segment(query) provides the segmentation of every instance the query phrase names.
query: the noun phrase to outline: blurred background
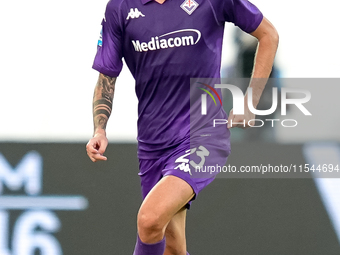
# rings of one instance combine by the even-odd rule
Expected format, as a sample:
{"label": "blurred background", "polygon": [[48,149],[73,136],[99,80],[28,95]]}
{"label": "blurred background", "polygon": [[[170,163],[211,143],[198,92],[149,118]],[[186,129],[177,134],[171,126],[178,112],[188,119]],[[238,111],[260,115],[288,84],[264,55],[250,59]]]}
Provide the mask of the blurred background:
{"label": "blurred background", "polygon": [[[117,81],[113,110],[107,129],[110,144],[107,151],[108,161],[94,164],[86,157],[85,146],[92,133],[92,95],[99,74],[91,68],[101,27],[101,22],[107,1],[65,0],[54,2],[37,0],[27,1],[0,1],[0,115],[0,255],[53,255],[132,254],[136,236],[136,215],[141,201],[136,152],[137,120],[137,102],[134,89],[134,80],[125,66]],[[284,127],[279,120],[278,125],[258,128],[232,130],[232,152],[227,163],[235,166],[260,164],[267,162],[278,165],[331,165],[335,167],[340,164],[339,100],[340,87],[339,38],[336,25],[340,23],[338,12],[340,5],[337,1],[291,0],[280,1],[252,0],[276,27],[280,36],[280,44],[271,78],[261,102],[263,109],[270,109],[271,87],[304,89],[311,92],[311,100],[304,105],[313,115],[305,117],[296,106],[289,106],[284,117],[280,112],[280,106],[270,119],[297,119],[298,125],[293,128]],[[301,178],[218,178],[200,194],[188,214],[188,250],[192,255],[221,254],[340,254],[340,183],[338,178],[320,178],[315,171]],[[257,43],[252,37],[245,34],[231,24],[226,24],[221,75],[226,83],[237,84],[245,91]],[[225,111],[231,110],[232,101],[228,92],[223,91]]]}

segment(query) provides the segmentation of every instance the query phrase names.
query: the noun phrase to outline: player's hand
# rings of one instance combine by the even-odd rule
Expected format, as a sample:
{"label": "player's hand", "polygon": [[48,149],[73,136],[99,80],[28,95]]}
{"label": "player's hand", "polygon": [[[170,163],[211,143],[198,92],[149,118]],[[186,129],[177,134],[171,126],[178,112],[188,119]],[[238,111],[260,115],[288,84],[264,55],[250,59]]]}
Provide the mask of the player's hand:
{"label": "player's hand", "polygon": [[231,110],[229,114],[227,127],[230,128],[238,127],[244,129],[254,125],[255,123],[254,118],[255,120],[255,114],[252,113],[247,106],[245,106],[244,113],[243,115],[234,115],[233,113],[233,109]]}
{"label": "player's hand", "polygon": [[90,139],[86,146],[87,153],[89,157],[93,162],[100,161],[106,161],[107,159],[107,157],[103,156],[108,144],[108,141],[106,137],[105,133],[102,133],[98,132],[100,133],[95,133],[95,134],[92,139]]}

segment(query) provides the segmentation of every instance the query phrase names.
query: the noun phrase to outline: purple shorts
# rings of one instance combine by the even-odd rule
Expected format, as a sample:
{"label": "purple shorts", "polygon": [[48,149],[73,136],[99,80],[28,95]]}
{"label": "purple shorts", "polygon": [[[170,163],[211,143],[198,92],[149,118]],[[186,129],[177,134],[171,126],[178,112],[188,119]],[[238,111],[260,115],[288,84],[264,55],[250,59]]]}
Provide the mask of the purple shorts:
{"label": "purple shorts", "polygon": [[[194,191],[195,195],[192,200],[195,200],[200,191],[213,181],[218,173],[219,166],[222,167],[226,164],[230,151],[230,147],[229,132],[220,132],[213,135],[208,135],[203,131],[192,137],[175,148],[164,150],[164,156],[157,159],[139,159],[139,166],[140,170],[139,175],[141,179],[141,185],[143,200],[150,191],[163,176],[172,175],[181,178],[191,186]],[[187,204],[187,208],[190,208],[191,201]]]}

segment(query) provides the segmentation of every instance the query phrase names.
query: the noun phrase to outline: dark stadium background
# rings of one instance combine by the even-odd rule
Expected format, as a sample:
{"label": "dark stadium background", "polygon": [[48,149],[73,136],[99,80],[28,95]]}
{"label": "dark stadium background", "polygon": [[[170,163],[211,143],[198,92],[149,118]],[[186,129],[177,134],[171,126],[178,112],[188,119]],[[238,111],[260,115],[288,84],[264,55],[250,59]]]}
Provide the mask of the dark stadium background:
{"label": "dark stadium background", "polygon": [[[340,254],[340,249],[337,238],[323,205],[313,180],[309,178],[241,178],[218,178],[203,191],[188,213],[187,226],[187,236],[188,250],[192,255],[239,254],[245,255],[262,254],[288,255],[295,254],[303,255]],[[88,208],[82,211],[54,211],[62,224],[58,233],[51,233],[59,242],[64,255],[91,255],[132,254],[136,236],[136,215],[141,201],[139,179],[137,174],[138,164],[136,157],[136,145],[112,143],[107,150],[108,161],[94,164],[87,157],[84,143],[0,143],[0,152],[14,168],[29,151],[37,151],[43,158],[43,195],[80,195],[88,199]],[[281,164],[304,163],[301,145],[253,144],[235,143],[228,163],[237,166],[250,164],[266,158],[274,158]],[[23,210],[8,210],[10,217],[9,239],[13,233],[13,226]],[[2,196],[11,195],[25,195],[24,190],[10,191],[5,186]]]}

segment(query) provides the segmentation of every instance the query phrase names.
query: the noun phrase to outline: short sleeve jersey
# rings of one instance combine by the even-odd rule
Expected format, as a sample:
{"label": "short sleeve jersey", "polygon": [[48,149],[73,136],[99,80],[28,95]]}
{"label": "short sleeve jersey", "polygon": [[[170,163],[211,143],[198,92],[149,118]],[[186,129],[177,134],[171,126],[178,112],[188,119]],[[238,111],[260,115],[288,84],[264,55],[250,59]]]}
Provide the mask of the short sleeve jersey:
{"label": "short sleeve jersey", "polygon": [[[161,150],[175,146],[179,144],[190,136],[190,118],[189,110],[190,78],[202,77],[207,78],[215,78],[220,76],[221,55],[224,27],[225,22],[231,22],[249,34],[256,30],[263,18],[262,13],[251,3],[246,0],[166,0],[162,5],[152,0],[110,0],[107,5],[105,16],[102,22],[102,31],[94,61],[93,68],[106,75],[117,78],[122,68],[123,57],[136,82],[135,89],[138,100],[138,154],[140,158],[157,158]],[[221,114],[224,108],[220,107],[219,112],[210,110],[210,114]]]}

